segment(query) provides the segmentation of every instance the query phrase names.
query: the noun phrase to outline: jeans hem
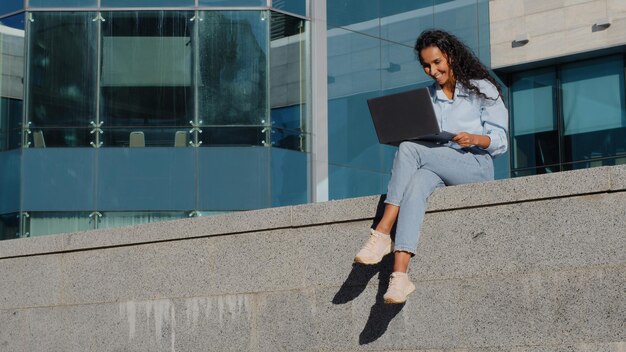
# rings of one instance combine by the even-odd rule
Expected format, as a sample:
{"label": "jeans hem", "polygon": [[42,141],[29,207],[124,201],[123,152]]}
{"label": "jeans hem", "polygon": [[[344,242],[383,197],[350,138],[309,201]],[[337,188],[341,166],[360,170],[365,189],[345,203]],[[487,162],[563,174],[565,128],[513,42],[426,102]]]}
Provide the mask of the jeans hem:
{"label": "jeans hem", "polygon": [[407,248],[408,247],[400,247],[394,246],[394,253],[398,251],[402,251],[410,253],[413,257],[416,253],[416,250]]}

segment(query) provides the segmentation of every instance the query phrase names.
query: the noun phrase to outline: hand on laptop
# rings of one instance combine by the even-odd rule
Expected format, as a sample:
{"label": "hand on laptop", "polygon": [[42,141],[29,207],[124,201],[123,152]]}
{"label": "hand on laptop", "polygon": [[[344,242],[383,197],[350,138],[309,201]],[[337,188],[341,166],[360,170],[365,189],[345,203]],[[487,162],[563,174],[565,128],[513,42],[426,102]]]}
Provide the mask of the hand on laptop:
{"label": "hand on laptop", "polygon": [[466,132],[458,132],[452,140],[458,144],[463,148],[474,146],[474,145],[479,147],[485,149],[489,147],[491,141],[490,137],[484,135],[480,135],[470,134]]}

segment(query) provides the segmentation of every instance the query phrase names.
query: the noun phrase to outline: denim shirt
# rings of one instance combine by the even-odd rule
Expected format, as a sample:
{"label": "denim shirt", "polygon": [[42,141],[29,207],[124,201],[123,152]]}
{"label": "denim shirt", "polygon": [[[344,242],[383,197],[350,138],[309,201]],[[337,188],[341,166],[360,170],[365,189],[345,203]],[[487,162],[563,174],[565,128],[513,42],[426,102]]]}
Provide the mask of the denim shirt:
{"label": "denim shirt", "polygon": [[[473,134],[490,136],[491,141],[489,147],[485,149],[493,158],[506,152],[508,148],[508,112],[495,86],[486,80],[472,80],[482,93],[491,98],[497,98],[497,100],[486,99],[471,93],[457,82],[453,99],[448,98],[436,82],[428,88],[432,98],[435,112],[441,130],[453,133],[464,132]],[[457,149],[461,148],[456,142],[448,142],[448,146]]]}

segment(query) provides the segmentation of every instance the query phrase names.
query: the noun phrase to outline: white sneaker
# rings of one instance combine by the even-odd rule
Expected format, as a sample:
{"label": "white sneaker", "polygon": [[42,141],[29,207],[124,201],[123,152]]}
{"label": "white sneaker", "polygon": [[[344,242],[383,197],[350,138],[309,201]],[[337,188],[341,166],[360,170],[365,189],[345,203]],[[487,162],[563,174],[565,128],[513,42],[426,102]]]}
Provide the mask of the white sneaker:
{"label": "white sneaker", "polygon": [[371,229],[371,234],[368,240],[357,254],[354,259],[355,262],[368,265],[379,263],[385,255],[391,253],[391,237],[378,231]]}
{"label": "white sneaker", "polygon": [[406,302],[408,295],[412,293],[415,289],[415,285],[411,282],[406,273],[400,272],[395,272],[391,274],[389,286],[387,292],[383,295],[384,303],[391,304],[400,304]]}

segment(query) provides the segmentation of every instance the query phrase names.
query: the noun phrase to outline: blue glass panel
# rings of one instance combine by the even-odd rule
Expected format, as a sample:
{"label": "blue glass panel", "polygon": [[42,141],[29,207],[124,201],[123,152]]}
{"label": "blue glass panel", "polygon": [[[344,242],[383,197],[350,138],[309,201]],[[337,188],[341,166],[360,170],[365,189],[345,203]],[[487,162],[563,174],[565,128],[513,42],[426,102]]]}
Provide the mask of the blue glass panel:
{"label": "blue glass panel", "polygon": [[101,212],[102,216],[98,220],[97,228],[108,228],[133,225],[161,221],[174,220],[189,217],[189,211],[181,212],[169,212],[147,211],[142,211],[140,212]]}
{"label": "blue glass panel", "polygon": [[22,162],[23,172],[23,211],[79,211],[93,208],[95,204],[94,189],[95,149],[91,148],[29,148],[23,150]]}
{"label": "blue glass panel", "polygon": [[0,212],[0,240],[5,240],[19,238],[19,233],[20,229],[19,222],[19,213],[9,213],[1,214]]}
{"label": "blue glass panel", "polygon": [[491,65],[490,46],[490,31],[489,8],[489,0],[478,0],[478,50],[476,53],[481,62],[488,67],[492,66]]}
{"label": "blue glass panel", "polygon": [[495,179],[505,179],[510,178],[510,153],[506,153],[499,156],[493,160],[494,164],[494,175]]}
{"label": "blue glass panel", "polygon": [[382,160],[383,158],[382,171],[383,171],[389,174],[390,174],[393,164],[394,159],[397,151],[397,148],[392,146],[387,145],[383,145],[382,147],[381,145],[382,151]]}
{"label": "blue glass panel", "polygon": [[433,11],[434,0],[422,0],[418,1],[412,0],[395,0],[393,1],[381,1],[379,2],[381,17],[387,17],[397,15],[404,17],[423,16],[427,14],[432,17]]}
{"label": "blue glass panel", "polygon": [[19,195],[20,185],[20,162],[21,150],[12,150],[14,151],[0,152],[0,214],[2,214],[19,211],[20,199]]}
{"label": "blue glass panel", "polygon": [[307,57],[308,38],[307,27],[305,20],[271,11],[270,64],[270,94],[271,140],[272,146],[303,151],[307,149],[306,136],[310,123],[309,98],[310,100],[309,67],[310,61]]}
{"label": "blue glass panel", "polygon": [[0,151],[15,149],[21,147],[21,132],[23,108],[23,101],[19,99],[13,99],[5,98],[0,96]]}
{"label": "blue glass panel", "polygon": [[624,64],[621,56],[605,58],[562,66],[561,73],[563,100],[564,126],[564,134],[569,135],[616,128],[626,127],[626,122],[624,118]]}
{"label": "blue glass panel", "polygon": [[305,151],[306,142],[304,132],[304,124],[303,117],[304,115],[303,106],[299,105],[282,107],[271,109],[271,122],[272,126],[271,135],[271,145],[274,147],[289,149],[300,151]]}
{"label": "blue glass panel", "polygon": [[200,210],[213,211],[246,210],[270,207],[272,203],[270,185],[270,148],[262,147],[212,147],[208,148],[198,148],[199,180],[198,192],[199,196],[198,204]]}
{"label": "blue glass panel", "polygon": [[[44,129],[42,133],[50,146],[89,146],[86,129],[90,127],[90,122],[95,120],[96,115],[97,73],[97,30],[100,22],[93,20],[97,13],[89,12],[34,12],[29,23],[29,48],[26,108],[28,112],[27,117],[33,129]],[[46,131],[47,127],[55,130]]]}
{"label": "blue glass panel", "polygon": [[591,160],[582,162],[563,164],[563,170],[571,170],[584,169],[594,167],[609,166],[622,165],[626,165],[626,156],[620,156],[622,157],[607,158],[595,160]]}
{"label": "blue glass panel", "polygon": [[418,1],[412,0],[395,0],[393,1],[380,1],[381,13],[381,37],[397,43],[401,43],[413,48],[417,37],[422,30],[433,28],[434,15],[434,0],[422,0]]}
{"label": "blue glass panel", "polygon": [[626,111],[624,83],[624,62],[622,56],[618,55],[565,65],[561,69],[563,121],[564,147],[564,161],[575,161],[626,154]]}
{"label": "blue glass panel", "polygon": [[328,95],[330,99],[364,92],[378,91],[381,87],[381,63],[380,40],[366,35],[338,28],[329,28],[327,45],[328,67]]}
{"label": "blue glass panel", "polygon": [[330,26],[341,27],[345,27],[355,31],[378,37],[380,32],[380,22],[379,18],[380,14],[378,4],[380,0],[333,0],[327,2],[327,22]]}
{"label": "blue glass panel", "polygon": [[272,0],[272,7],[283,11],[292,13],[297,14],[302,16],[306,16],[307,14],[306,4],[307,0]]}
{"label": "blue glass panel", "polygon": [[328,122],[328,134],[329,162],[333,164],[380,172],[390,172],[383,168],[383,147],[379,144],[367,106],[366,100],[377,95],[371,93],[330,100],[328,104],[329,117]]}
{"label": "blue glass panel", "polygon": [[97,210],[107,211],[118,210],[193,210],[195,205],[195,148],[164,148],[156,147],[154,148],[100,148],[98,154]]}
{"label": "blue glass panel", "polygon": [[271,178],[272,206],[282,206],[306,203],[309,199],[308,194],[308,169],[309,159],[308,154],[290,150],[275,148],[271,148]]}
{"label": "blue glass panel", "polygon": [[93,7],[97,7],[97,0],[29,0],[29,7],[38,8],[70,8]]}
{"label": "blue glass panel", "polygon": [[163,6],[172,7],[191,7],[195,5],[194,0],[101,0],[101,6],[104,7],[165,7]]}
{"label": "blue glass panel", "polygon": [[[24,31],[25,27],[25,17],[24,13],[21,13],[16,15],[0,19],[0,25],[23,31]],[[18,31],[18,36],[24,38],[24,34],[23,32],[19,33]]]}
{"label": "blue glass panel", "polygon": [[555,93],[556,73],[552,68],[529,71],[513,75],[512,80],[511,91],[513,103],[512,107],[512,111],[514,118],[512,126],[512,135],[517,136],[555,130],[557,125],[554,102],[555,98]]}
{"label": "blue glass panel", "polygon": [[[169,138],[173,138],[175,131],[164,128],[177,126],[186,128],[190,126],[189,121],[193,119],[194,104],[193,71],[194,46],[192,42],[194,13],[190,11],[134,11],[132,12],[106,12],[101,15],[106,19],[102,26],[102,57],[100,87],[101,96],[100,119],[105,122],[104,128],[111,127],[131,126],[136,129],[140,126],[159,127],[161,131],[154,130],[152,140],[165,139],[162,145],[172,145]],[[120,145],[117,141],[106,140],[104,146]]]}
{"label": "blue glass panel", "polygon": [[3,0],[1,1],[0,2],[0,15],[1,15],[18,11],[24,8],[24,0]]}
{"label": "blue glass panel", "polygon": [[98,221],[94,217],[90,217],[91,212],[30,212],[28,218],[24,219],[26,232],[25,236],[32,237],[55,234],[66,233],[90,230],[95,228],[95,221]]}
{"label": "blue glass panel", "polygon": [[199,0],[199,6],[206,6],[225,7],[248,6],[267,6],[267,0]]}
{"label": "blue glass panel", "polygon": [[[553,68],[547,68],[519,73],[512,76],[511,95],[512,100],[511,113],[511,135],[512,145],[510,149],[513,162],[513,168],[531,167],[543,165],[553,165],[559,163],[558,135],[557,126],[557,115],[555,103],[556,95],[556,74]],[[546,168],[545,172],[556,171],[556,169]]]}
{"label": "blue glass panel", "polygon": [[433,27],[442,29],[452,33],[461,40],[478,55],[478,9],[475,1],[459,0],[452,1],[440,0],[435,0],[434,17]]}
{"label": "blue glass panel", "polygon": [[382,64],[381,75],[382,89],[385,90],[404,87],[406,88],[400,90],[406,90],[411,89],[408,87],[424,86],[432,84],[433,80],[425,74],[423,69],[412,48],[394,43],[382,41]]}
{"label": "blue glass panel", "polygon": [[386,174],[329,164],[329,199],[340,199],[379,194],[386,194],[386,181],[388,180]]}
{"label": "blue glass panel", "polygon": [[198,48],[199,52],[198,93],[198,118],[203,126],[218,128],[232,126],[260,126],[259,130],[269,125],[268,86],[269,16],[269,11],[203,11],[198,14],[200,20],[196,22],[198,26],[199,39]]}
{"label": "blue glass panel", "polygon": [[24,23],[24,13],[0,20],[0,151],[17,148],[21,146],[21,133],[23,109],[24,91],[24,44],[25,40]]}

